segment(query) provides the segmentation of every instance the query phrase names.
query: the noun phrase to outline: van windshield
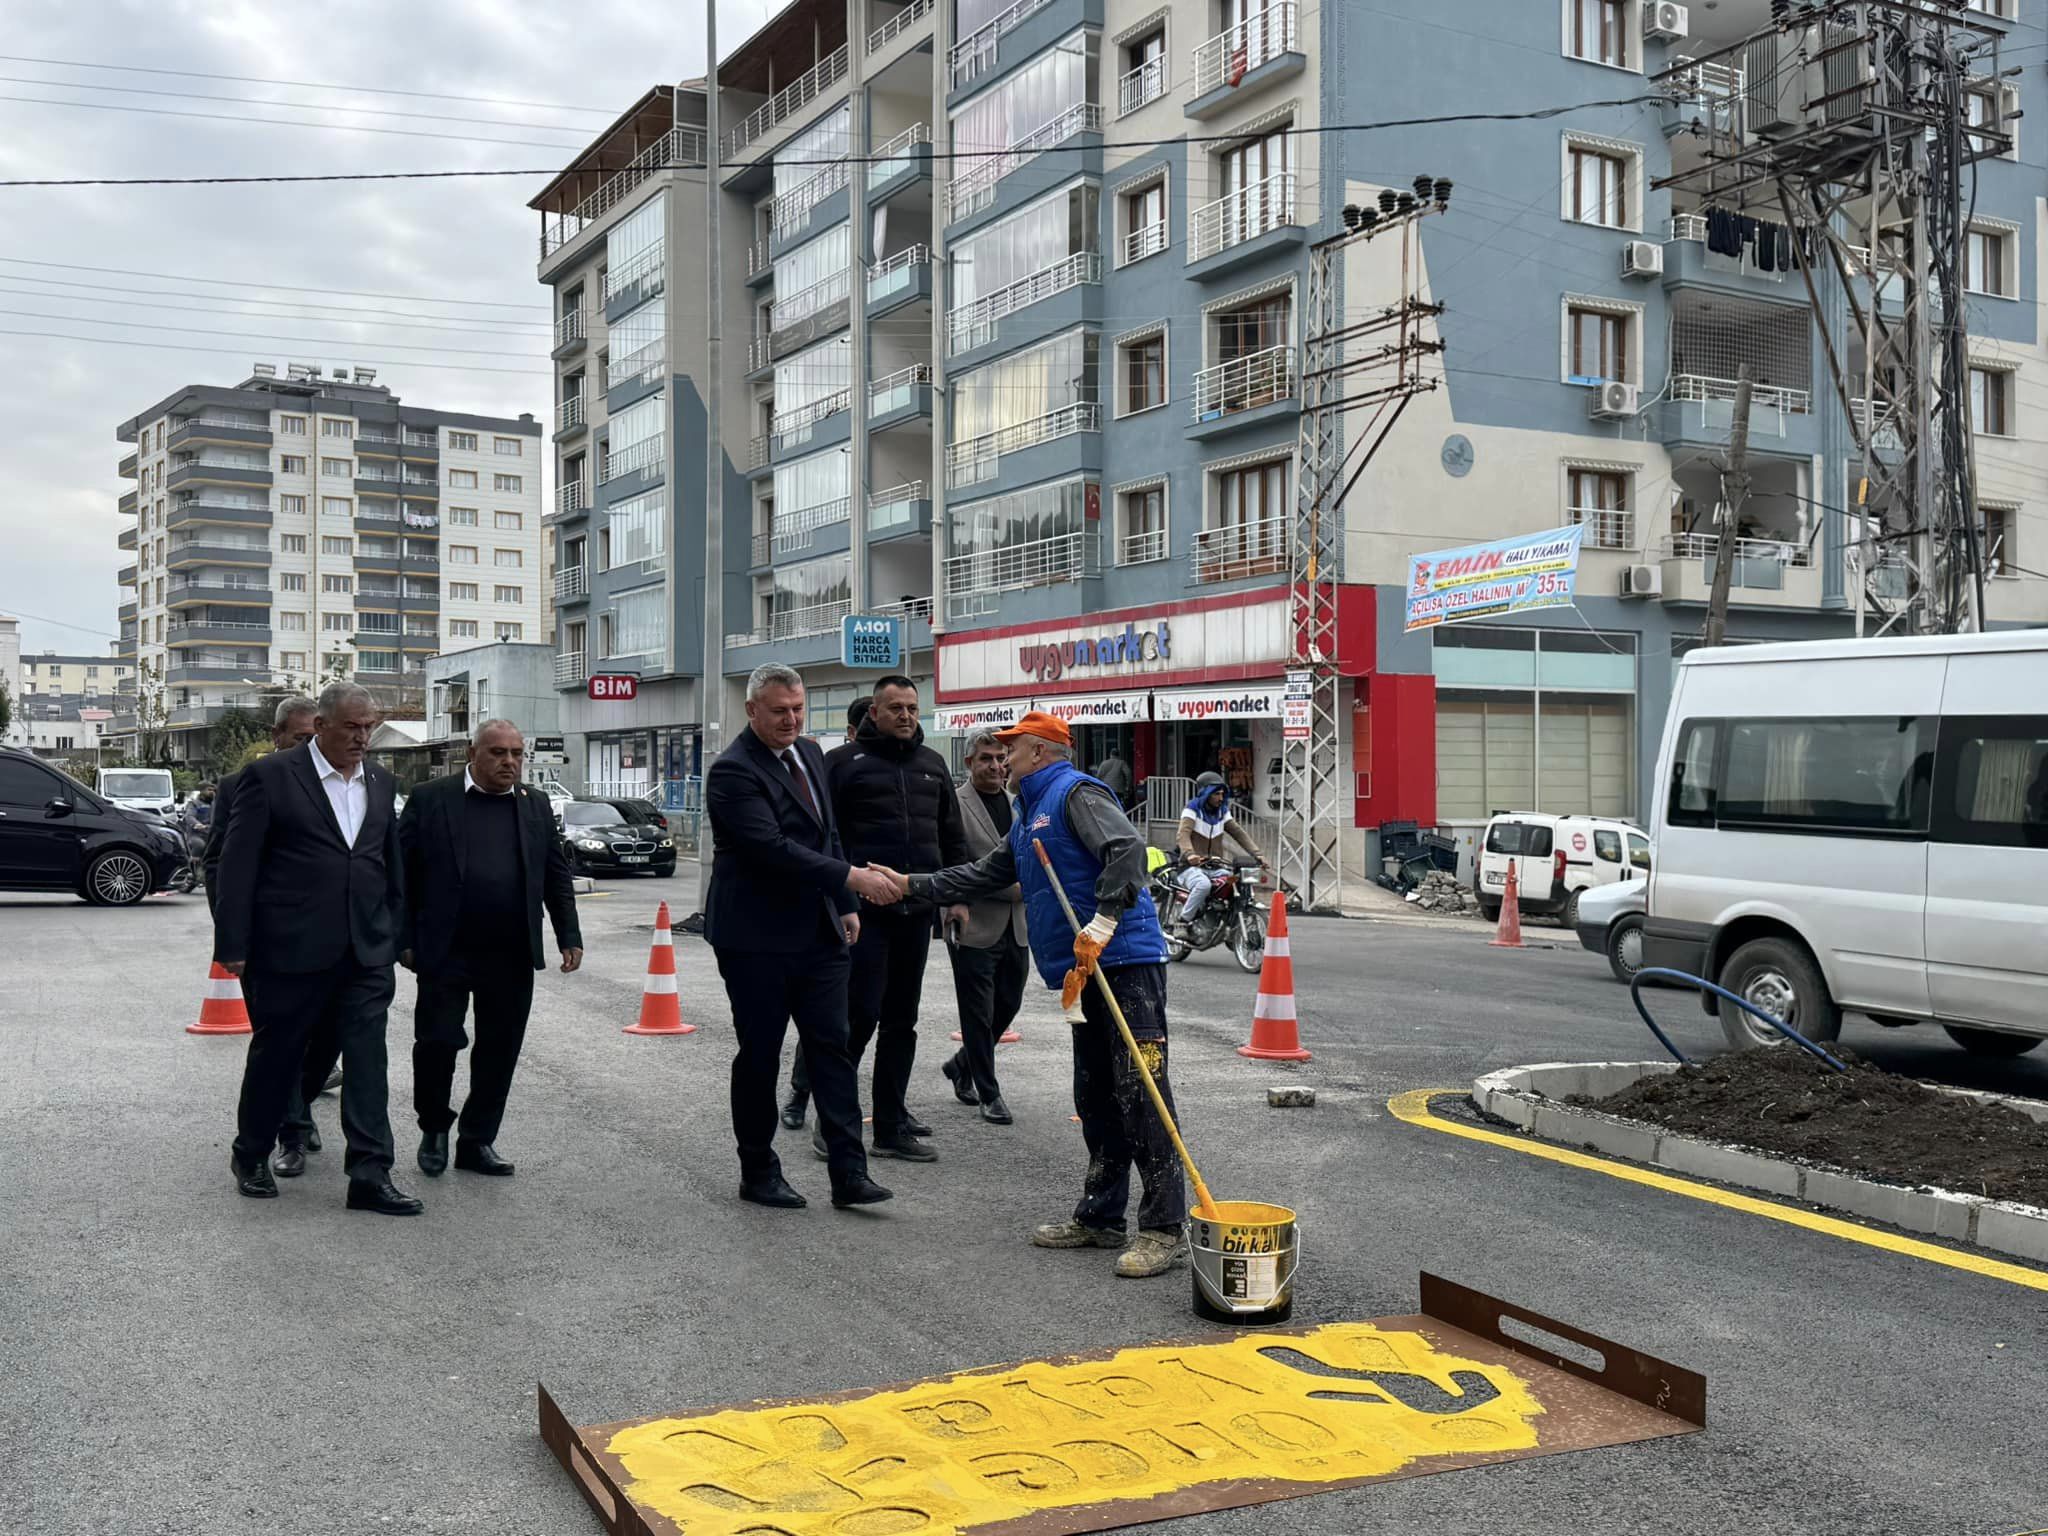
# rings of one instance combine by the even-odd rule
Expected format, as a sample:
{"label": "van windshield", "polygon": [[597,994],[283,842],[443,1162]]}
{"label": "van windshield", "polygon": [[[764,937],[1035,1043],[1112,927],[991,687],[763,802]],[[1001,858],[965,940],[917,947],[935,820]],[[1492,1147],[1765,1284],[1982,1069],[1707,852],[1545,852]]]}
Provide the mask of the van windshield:
{"label": "van windshield", "polygon": [[167,770],[131,770],[127,771],[108,771],[101,774],[100,793],[116,799],[169,799],[173,793],[172,778]]}
{"label": "van windshield", "polygon": [[1548,825],[1532,823],[1508,822],[1497,822],[1489,827],[1486,844],[1486,852],[1543,857],[1550,855],[1552,848],[1552,830]]}

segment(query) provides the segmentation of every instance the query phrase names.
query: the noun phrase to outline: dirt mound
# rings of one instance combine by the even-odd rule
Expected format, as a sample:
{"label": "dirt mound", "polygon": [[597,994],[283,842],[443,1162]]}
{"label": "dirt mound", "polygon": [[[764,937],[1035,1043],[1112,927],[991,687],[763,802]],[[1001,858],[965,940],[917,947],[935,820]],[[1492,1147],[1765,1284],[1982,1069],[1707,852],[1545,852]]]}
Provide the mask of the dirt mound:
{"label": "dirt mound", "polygon": [[1982,1105],[1953,1095],[1934,1092],[1912,1079],[1885,1071],[1838,1047],[1835,1052],[1851,1069],[1838,1074],[1802,1050],[1783,1047],[1733,1052],[1671,1074],[1648,1077],[1605,1099],[1571,1098],[1570,1103],[1717,1141],[1740,1144],[1896,1184],[1921,1185],[2048,1208],[2048,1126],[2003,1105]]}

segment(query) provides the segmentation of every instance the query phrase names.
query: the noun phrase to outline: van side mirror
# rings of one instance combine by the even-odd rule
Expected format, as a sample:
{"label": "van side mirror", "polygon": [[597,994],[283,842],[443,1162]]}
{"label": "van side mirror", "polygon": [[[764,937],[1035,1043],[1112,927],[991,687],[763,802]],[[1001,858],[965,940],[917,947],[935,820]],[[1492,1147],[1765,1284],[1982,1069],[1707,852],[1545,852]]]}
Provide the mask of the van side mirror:
{"label": "van side mirror", "polygon": [[71,801],[59,795],[47,803],[45,811],[46,818],[55,818],[68,817],[73,814],[74,808]]}

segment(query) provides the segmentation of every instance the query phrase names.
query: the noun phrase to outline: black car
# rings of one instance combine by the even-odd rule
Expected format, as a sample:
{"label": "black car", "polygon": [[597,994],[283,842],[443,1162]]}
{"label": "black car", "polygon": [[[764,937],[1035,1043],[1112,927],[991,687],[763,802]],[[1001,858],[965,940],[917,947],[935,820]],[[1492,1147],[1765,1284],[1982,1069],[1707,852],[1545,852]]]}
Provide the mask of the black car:
{"label": "black car", "polygon": [[129,906],[170,885],[187,863],[182,837],[158,817],[117,807],[26,752],[0,748],[0,891],[72,891],[96,905]]}
{"label": "black car", "polygon": [[669,878],[675,873],[677,856],[673,835],[663,814],[648,802],[628,798],[610,799],[580,798],[560,803],[564,851],[573,870],[586,874],[616,874],[646,872]]}

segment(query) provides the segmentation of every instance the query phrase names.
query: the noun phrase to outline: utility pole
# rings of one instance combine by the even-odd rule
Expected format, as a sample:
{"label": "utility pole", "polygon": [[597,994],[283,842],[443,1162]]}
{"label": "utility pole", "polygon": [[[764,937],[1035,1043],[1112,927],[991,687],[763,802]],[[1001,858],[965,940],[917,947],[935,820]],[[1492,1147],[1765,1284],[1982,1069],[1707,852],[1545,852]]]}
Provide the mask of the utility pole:
{"label": "utility pole", "polygon": [[1733,567],[1736,559],[1736,534],[1740,512],[1749,492],[1748,446],[1753,387],[1750,366],[1742,363],[1739,368],[1732,418],[1728,464],[1721,478],[1722,493],[1716,516],[1717,537],[1714,574],[1704,636],[1704,645],[1712,647],[1724,644]]}
{"label": "utility pole", "polygon": [[706,0],[706,202],[708,311],[707,315],[706,440],[706,502],[703,569],[703,638],[699,680],[700,752],[698,853],[700,869],[698,910],[710,881],[713,852],[710,822],[702,810],[702,775],[722,746],[721,717],[723,706],[723,568],[724,477],[720,427],[720,399],[724,382],[722,368],[722,318],[723,296],[720,204],[722,193],[721,117],[716,16],[717,0]]}

